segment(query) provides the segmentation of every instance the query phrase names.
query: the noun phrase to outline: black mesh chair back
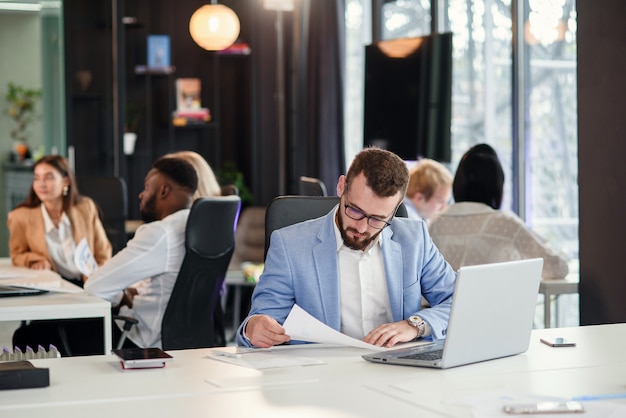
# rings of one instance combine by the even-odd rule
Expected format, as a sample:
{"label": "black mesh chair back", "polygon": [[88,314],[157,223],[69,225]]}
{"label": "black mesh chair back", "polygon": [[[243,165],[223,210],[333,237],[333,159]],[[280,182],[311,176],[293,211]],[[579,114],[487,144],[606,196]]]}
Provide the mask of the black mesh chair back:
{"label": "black mesh chair back", "polygon": [[305,196],[328,196],[326,186],[320,179],[304,176],[299,177],[299,194]]}
{"label": "black mesh chair back", "polygon": [[126,246],[127,236],[125,225],[128,215],[128,205],[127,186],[125,180],[119,177],[108,177],[78,177],[77,180],[79,190],[81,194],[89,197],[95,202],[100,214],[100,218],[108,238],[112,246],[113,255]]}
{"label": "black mesh chair back", "polygon": [[[265,222],[265,256],[269,247],[271,234],[274,230],[300,222],[320,217],[326,214],[336,205],[340,202],[340,197],[336,196],[300,196],[291,195],[287,196],[279,196],[270,201],[267,208]],[[402,202],[396,213],[396,217],[408,217],[406,208]]]}
{"label": "black mesh chair back", "polygon": [[185,240],[186,253],[162,321],[162,345],[164,350],[212,347],[225,345],[224,319],[220,299],[226,273],[235,245],[235,230],[241,204],[240,198],[234,195],[225,197],[203,198],[197,199],[192,206],[186,227]]}

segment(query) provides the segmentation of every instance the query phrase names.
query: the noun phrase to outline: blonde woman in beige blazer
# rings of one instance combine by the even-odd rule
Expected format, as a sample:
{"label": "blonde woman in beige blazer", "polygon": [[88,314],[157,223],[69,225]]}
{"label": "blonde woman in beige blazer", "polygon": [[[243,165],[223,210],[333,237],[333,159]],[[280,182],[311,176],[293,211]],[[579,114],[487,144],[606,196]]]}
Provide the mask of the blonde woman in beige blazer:
{"label": "blonde woman in beige blazer", "polygon": [[37,269],[50,269],[73,281],[82,281],[86,280],[78,271],[71,256],[72,250],[84,237],[98,265],[101,265],[112,257],[112,248],[99,217],[97,209],[93,201],[87,197],[80,195],[77,189],[75,178],[66,159],[58,154],[41,157],[34,166],[34,177],[28,196],[18,207],[9,213],[7,223],[10,234],[9,243],[9,252],[14,265]]}

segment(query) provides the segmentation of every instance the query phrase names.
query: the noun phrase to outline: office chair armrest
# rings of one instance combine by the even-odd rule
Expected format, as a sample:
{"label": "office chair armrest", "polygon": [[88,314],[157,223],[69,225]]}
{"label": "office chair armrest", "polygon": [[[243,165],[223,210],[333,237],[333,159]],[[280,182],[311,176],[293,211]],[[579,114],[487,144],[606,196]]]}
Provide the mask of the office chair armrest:
{"label": "office chair armrest", "polygon": [[114,315],[111,317],[115,320],[120,320],[124,321],[124,325],[123,327],[124,331],[129,331],[132,327],[132,326],[137,324],[138,320],[132,317],[125,316],[121,315]]}
{"label": "office chair armrest", "polygon": [[128,332],[131,330],[134,325],[138,324],[139,321],[135,318],[121,315],[112,315],[113,320],[119,320],[124,321],[123,330],[119,341],[116,346],[117,349],[121,349],[127,337]]}

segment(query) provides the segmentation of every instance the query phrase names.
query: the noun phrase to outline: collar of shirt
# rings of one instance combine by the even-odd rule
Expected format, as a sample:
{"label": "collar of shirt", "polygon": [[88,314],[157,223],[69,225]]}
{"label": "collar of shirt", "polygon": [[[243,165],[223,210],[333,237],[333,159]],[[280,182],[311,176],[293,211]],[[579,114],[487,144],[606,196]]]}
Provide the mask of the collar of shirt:
{"label": "collar of shirt", "polygon": [[[44,227],[46,234],[58,228],[54,224],[47,211],[43,203],[41,205],[41,209],[44,223]],[[59,229],[62,225],[65,226],[71,226],[70,222],[65,212],[63,212],[60,219],[59,224]]]}

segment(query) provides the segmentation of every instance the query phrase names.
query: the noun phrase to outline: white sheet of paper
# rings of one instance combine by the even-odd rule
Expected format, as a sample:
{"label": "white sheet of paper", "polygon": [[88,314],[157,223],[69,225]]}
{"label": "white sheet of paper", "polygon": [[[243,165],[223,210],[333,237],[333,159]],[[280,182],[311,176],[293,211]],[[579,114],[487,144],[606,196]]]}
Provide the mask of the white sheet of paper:
{"label": "white sheet of paper", "polygon": [[385,348],[366,343],[360,340],[350,337],[335,330],[316,319],[295,303],[283,325],[286,334],[290,336],[292,340],[297,340],[320,343],[326,343],[343,345],[379,351],[385,350]]}
{"label": "white sheet of paper", "polygon": [[83,289],[65,280],[58,274],[50,270],[44,270],[36,271],[24,268],[13,267],[10,272],[0,270],[0,276],[2,284],[20,286],[63,293],[78,293],[83,292]]}
{"label": "white sheet of paper", "polygon": [[78,244],[74,253],[74,262],[79,271],[85,276],[89,276],[97,270],[98,266],[93,255],[85,238],[83,238]]}
{"label": "white sheet of paper", "polygon": [[238,358],[227,356],[217,352],[209,352],[208,357],[217,360],[236,365],[252,368],[259,370],[273,368],[280,368],[298,366],[305,366],[326,364],[324,361],[312,358],[304,357],[285,356],[275,352],[259,350],[258,352],[252,352],[240,355]]}

